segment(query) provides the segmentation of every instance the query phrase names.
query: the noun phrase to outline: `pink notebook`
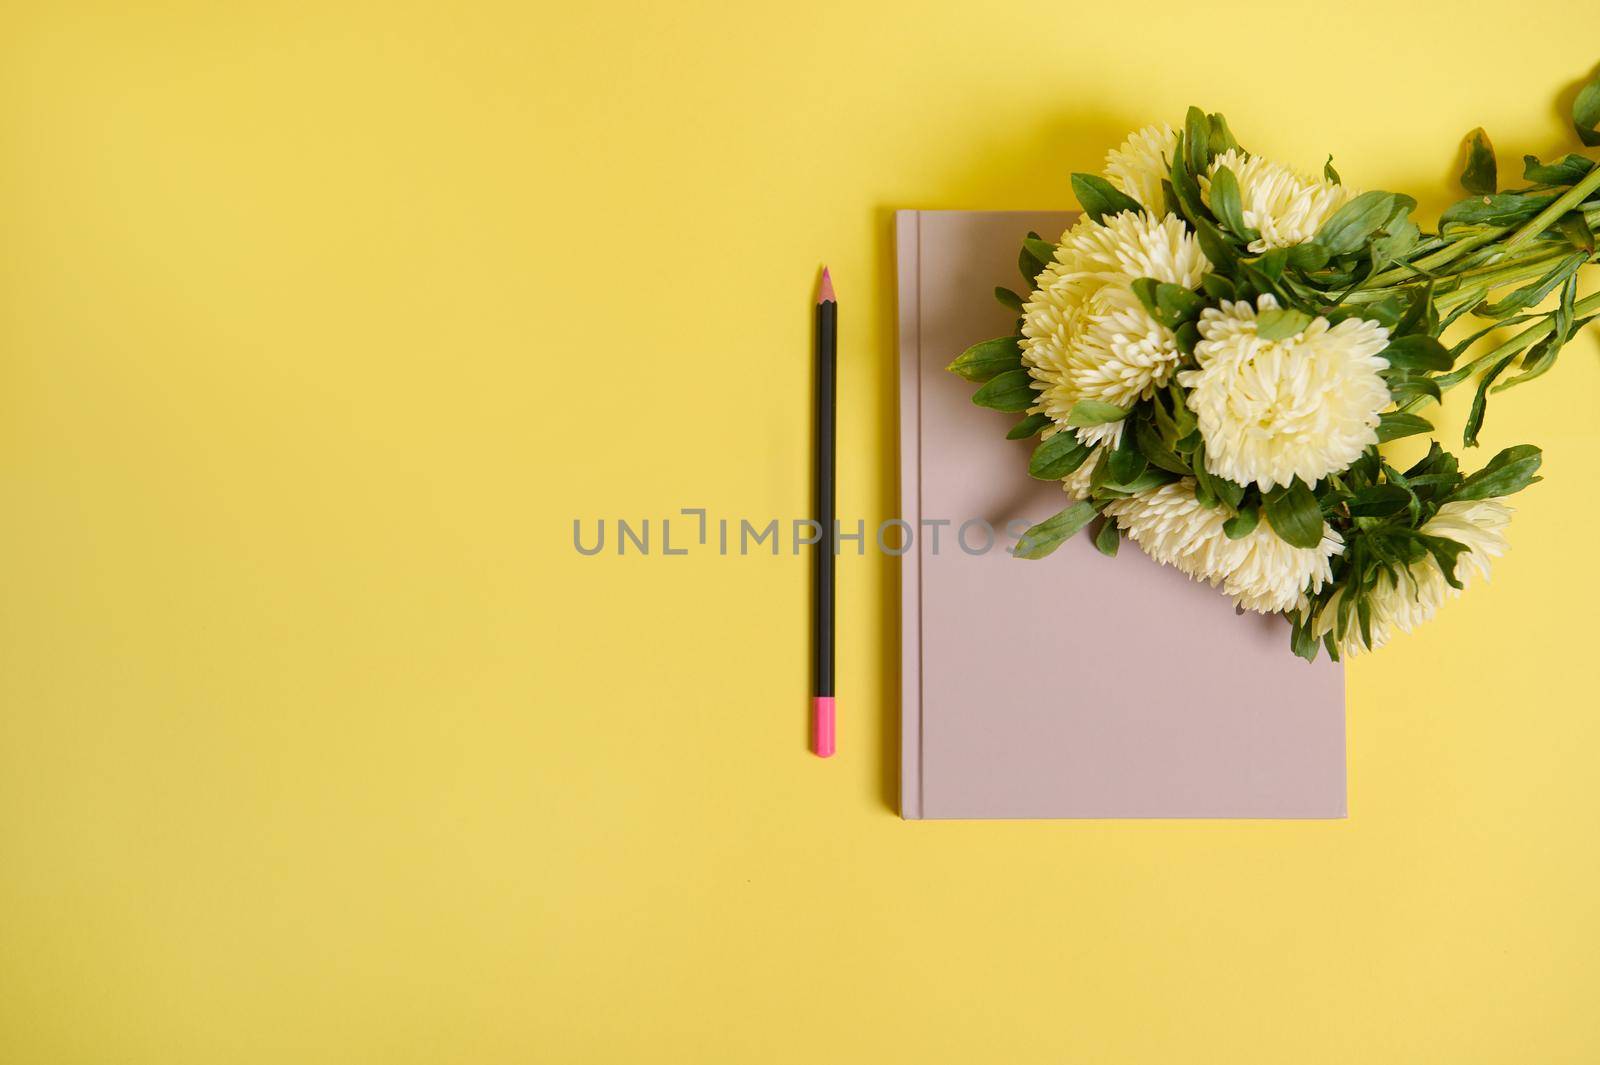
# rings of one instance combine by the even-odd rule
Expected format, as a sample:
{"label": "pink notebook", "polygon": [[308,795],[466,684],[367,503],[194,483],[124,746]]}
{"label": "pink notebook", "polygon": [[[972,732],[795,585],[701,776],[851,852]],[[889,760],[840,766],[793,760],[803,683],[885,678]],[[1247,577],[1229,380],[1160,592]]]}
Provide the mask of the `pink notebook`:
{"label": "pink notebook", "polygon": [[1034,441],[1003,438],[1016,418],[972,405],[973,386],[942,369],[968,345],[1011,332],[1015,316],[990,296],[994,285],[1022,288],[1016,261],[1021,240],[1030,229],[1053,241],[1073,218],[1060,212],[903,211],[898,213],[899,312],[902,518],[920,531],[902,561],[902,815],[906,818],[1336,818],[1346,815],[1343,669],[1323,659],[1312,665],[1291,655],[1282,619],[1238,614],[1222,594],[1153,562],[1127,541],[1115,559],[1104,558],[1082,534],[1042,561],[1013,559],[1002,531],[996,548],[983,553],[982,525],[970,526],[965,551],[954,534],[968,519],[984,519],[996,530],[1049,517],[1068,503],[1058,483],[1031,481],[1025,469]]}

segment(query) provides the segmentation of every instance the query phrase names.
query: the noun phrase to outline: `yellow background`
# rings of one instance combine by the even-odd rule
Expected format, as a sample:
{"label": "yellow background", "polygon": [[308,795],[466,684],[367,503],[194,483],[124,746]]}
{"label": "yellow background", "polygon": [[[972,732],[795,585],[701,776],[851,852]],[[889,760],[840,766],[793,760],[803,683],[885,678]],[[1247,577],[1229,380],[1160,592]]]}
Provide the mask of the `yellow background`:
{"label": "yellow background", "polygon": [[1600,1059],[1600,861],[1593,639],[1597,349],[1592,329],[1540,385],[1498,398],[1477,460],[1524,439],[1546,447],[1548,480],[1519,498],[1511,556],[1425,631],[1349,669],[1351,817],[1345,823],[901,823],[894,813],[893,568],[879,556],[842,560],[841,755],[827,764],[805,753],[807,570],[796,557],[578,557],[570,522],[710,507],[714,516],[790,517],[806,511],[809,294],[818,263],[833,265],[843,301],[842,514],[875,522],[892,513],[892,208],[1066,208],[1070,170],[1091,168],[1126,129],[1200,104],[1226,113],[1247,145],[1315,170],[1330,150],[1349,183],[1417,191],[1429,213],[1447,201],[1461,134],[1485,123],[1508,171],[1571,143],[1556,103],[1597,59],[1591,3],[1531,0],[1491,16],[1446,3],[1029,4],[824,3],[46,4],[8,12],[0,56],[0,600],[0,1059],[9,1063],[554,1062],[1588,1062]]}

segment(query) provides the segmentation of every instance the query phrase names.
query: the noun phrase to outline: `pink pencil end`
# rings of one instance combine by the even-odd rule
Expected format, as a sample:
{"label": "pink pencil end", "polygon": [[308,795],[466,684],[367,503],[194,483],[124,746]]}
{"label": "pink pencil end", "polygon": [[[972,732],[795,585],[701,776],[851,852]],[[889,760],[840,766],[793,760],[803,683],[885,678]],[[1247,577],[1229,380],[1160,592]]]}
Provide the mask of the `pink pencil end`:
{"label": "pink pencil end", "polygon": [[824,267],[821,277],[817,301],[819,304],[825,302],[837,302],[830,274],[828,268]]}
{"label": "pink pencil end", "polygon": [[813,698],[812,735],[812,750],[819,757],[831,757],[835,752],[835,697],[818,697]]}

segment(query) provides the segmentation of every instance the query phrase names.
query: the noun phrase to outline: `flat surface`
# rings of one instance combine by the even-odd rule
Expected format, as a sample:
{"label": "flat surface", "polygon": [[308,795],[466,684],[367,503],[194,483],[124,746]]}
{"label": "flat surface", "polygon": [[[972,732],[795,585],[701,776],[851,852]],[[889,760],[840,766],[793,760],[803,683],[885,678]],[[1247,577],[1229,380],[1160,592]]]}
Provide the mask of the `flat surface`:
{"label": "flat surface", "polygon": [[902,458],[902,513],[919,531],[902,571],[902,812],[910,818],[1191,817],[1283,818],[1340,817],[1345,813],[1344,671],[1324,658],[1309,664],[1287,652],[1288,628],[1279,618],[1237,615],[1228,599],[1147,557],[1129,542],[1114,561],[1100,556],[1086,534],[1074,537],[1045,560],[1016,560],[1006,550],[1016,533],[1068,504],[1058,482],[1034,482],[1024,474],[1034,441],[1006,441],[1003,433],[1016,418],[973,405],[972,386],[943,368],[971,343],[1010,333],[1016,317],[989,296],[996,285],[1017,285],[1017,248],[1030,230],[1054,241],[1072,219],[1065,213],[906,211],[897,218],[899,299],[915,308],[914,322],[902,311],[900,337]]}
{"label": "flat surface", "polygon": [[[690,4],[103,3],[8,4],[0,55],[0,491],[0,1059],[30,1065],[987,1063],[1586,1065],[1600,1059],[1593,990],[1600,985],[1600,723],[1593,686],[1600,357],[1592,331],[1540,383],[1495,397],[1481,452],[1528,440],[1545,447],[1547,480],[1519,498],[1509,557],[1429,628],[1349,668],[1350,819],[1336,822],[904,823],[897,815],[896,563],[875,553],[840,559],[839,756],[825,764],[806,754],[808,564],[793,554],[578,555],[571,521],[659,518],[689,506],[756,523],[807,512],[812,285],[826,260],[841,297],[840,513],[873,525],[896,512],[893,208],[1071,208],[1069,181],[1133,126],[1204,105],[1254,147],[1315,172],[1329,153],[1353,185],[1414,192],[1431,213],[1449,200],[1460,136],[1485,124],[1507,175],[1571,142],[1552,100],[1596,61],[1590,0],[1529,0],[1490,28],[1448,3],[1046,5],[1007,15],[960,0]],[[1443,424],[1455,435],[1470,396],[1455,393]]]}

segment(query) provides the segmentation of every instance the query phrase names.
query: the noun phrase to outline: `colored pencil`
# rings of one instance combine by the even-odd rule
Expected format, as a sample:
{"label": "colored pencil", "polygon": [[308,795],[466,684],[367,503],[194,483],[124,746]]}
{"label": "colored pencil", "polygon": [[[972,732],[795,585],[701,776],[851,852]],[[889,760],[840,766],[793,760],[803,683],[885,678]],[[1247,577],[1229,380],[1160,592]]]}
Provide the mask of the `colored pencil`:
{"label": "colored pencil", "polygon": [[816,369],[815,408],[814,516],[819,528],[813,556],[813,663],[812,750],[818,757],[831,757],[835,751],[834,651],[835,647],[835,591],[836,360],[837,301],[829,272],[824,267],[819,284],[815,314],[815,347]]}

